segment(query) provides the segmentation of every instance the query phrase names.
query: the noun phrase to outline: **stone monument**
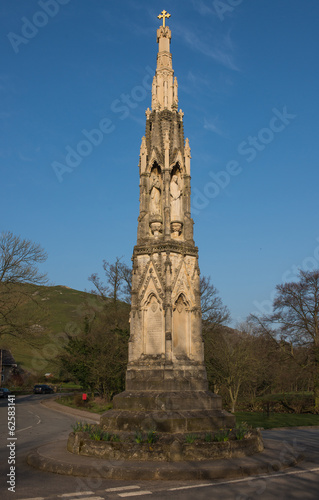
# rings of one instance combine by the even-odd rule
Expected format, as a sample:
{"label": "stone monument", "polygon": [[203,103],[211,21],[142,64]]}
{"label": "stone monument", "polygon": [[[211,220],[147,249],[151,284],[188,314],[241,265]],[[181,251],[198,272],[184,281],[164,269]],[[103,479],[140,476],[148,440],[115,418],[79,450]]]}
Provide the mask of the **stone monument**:
{"label": "stone monument", "polygon": [[190,209],[191,200],[190,171],[191,152],[188,138],[184,142],[183,112],[178,107],[178,86],[172,65],[172,55],[170,51],[171,31],[164,21],[171,16],[164,10],[159,17],[164,22],[157,31],[158,50],[156,71],[152,86],[152,109],[146,109],[146,132],[141,144],[139,165],[140,183],[140,208],[138,220],[137,243],[133,250],[132,293],[128,366],[126,376],[126,391],[114,397],[113,408],[101,417],[101,425],[107,430],[118,432],[124,431],[149,430],[166,433],[184,433],[196,431],[210,431],[234,426],[235,420],[233,416],[222,409],[221,397],[208,391],[201,326],[200,276],[198,261],[198,250],[193,239],[193,222]]}

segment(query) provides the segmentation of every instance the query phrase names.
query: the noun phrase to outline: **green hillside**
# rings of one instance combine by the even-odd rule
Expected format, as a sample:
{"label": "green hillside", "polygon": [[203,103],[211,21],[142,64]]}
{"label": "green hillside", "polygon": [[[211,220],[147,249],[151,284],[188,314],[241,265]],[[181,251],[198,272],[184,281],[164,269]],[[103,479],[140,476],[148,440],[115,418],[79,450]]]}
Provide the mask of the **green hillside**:
{"label": "green hillside", "polygon": [[[74,290],[64,286],[33,286],[34,290],[32,296],[37,299],[41,307],[39,314],[39,318],[34,325],[32,335],[28,343],[22,340],[8,335],[1,336],[0,347],[9,349],[17,362],[23,369],[40,376],[48,372],[58,375],[59,371],[59,367],[55,359],[65,344],[66,340],[66,336],[64,332],[75,335],[80,332],[80,328],[83,324],[83,318],[88,305],[97,308],[101,307],[100,298],[92,294],[80,291]],[[24,305],[19,312],[23,317],[23,309],[30,309],[33,301],[29,300]]]}

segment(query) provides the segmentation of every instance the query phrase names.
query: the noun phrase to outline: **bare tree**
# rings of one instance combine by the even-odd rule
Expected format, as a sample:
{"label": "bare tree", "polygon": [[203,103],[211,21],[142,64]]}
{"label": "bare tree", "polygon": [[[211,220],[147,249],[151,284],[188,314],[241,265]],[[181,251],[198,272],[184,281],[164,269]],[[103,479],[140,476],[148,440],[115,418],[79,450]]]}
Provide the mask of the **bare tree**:
{"label": "bare tree", "polygon": [[129,303],[131,294],[131,270],[125,263],[121,262],[121,258],[117,257],[115,263],[110,263],[103,259],[103,268],[105,273],[107,285],[104,284],[96,273],[92,274],[89,279],[97,289],[92,292],[97,293],[104,299],[111,299],[116,307],[116,305],[119,300],[121,300]]}
{"label": "bare tree", "polygon": [[38,264],[44,263],[47,258],[47,254],[40,245],[28,240],[15,235],[11,232],[1,232],[0,239],[0,335],[8,334],[16,336],[27,333],[35,319],[37,304],[34,288],[29,285],[44,285],[47,281],[46,274],[40,272],[38,268]]}
{"label": "bare tree", "polygon": [[215,287],[211,282],[211,276],[202,276],[200,280],[201,307],[202,311],[202,318],[204,322],[208,322],[211,324],[219,325],[226,324],[230,319],[230,313],[227,307],[223,305],[222,301],[218,294],[218,291]]}
{"label": "bare tree", "polygon": [[[257,326],[260,332],[269,336],[276,342],[279,348],[285,348],[290,355],[296,359],[294,352],[296,348],[302,347],[306,348],[307,356],[303,361],[304,366],[311,370],[313,381],[313,386],[315,401],[315,409],[318,414],[319,410],[319,270],[309,272],[303,271],[299,271],[299,281],[277,285],[276,289],[277,293],[273,303],[273,314],[261,316],[263,317],[253,316],[249,317]],[[289,350],[286,349],[289,344]]]}
{"label": "bare tree", "polygon": [[47,276],[39,271],[38,264],[45,262],[47,258],[47,254],[40,245],[33,242],[14,235],[10,231],[0,233],[0,283],[5,284],[28,283],[42,285],[47,282]]}
{"label": "bare tree", "polygon": [[231,411],[235,412],[236,406],[240,391],[244,384],[249,383],[253,372],[253,339],[250,335],[225,327],[220,327],[213,330],[213,334],[209,335],[206,331],[205,358],[207,369],[207,373],[210,384],[214,386],[215,392],[218,387],[223,387],[227,392],[231,407]]}

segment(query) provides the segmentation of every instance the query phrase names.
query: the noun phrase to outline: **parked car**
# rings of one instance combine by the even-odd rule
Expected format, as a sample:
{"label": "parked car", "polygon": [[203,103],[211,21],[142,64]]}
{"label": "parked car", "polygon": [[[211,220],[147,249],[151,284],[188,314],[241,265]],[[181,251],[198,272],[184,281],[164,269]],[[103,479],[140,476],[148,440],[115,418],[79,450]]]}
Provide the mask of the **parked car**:
{"label": "parked car", "polygon": [[47,394],[52,393],[55,391],[51,387],[45,384],[39,384],[34,386],[33,391],[34,394]]}
{"label": "parked car", "polygon": [[11,391],[9,389],[5,388],[0,388],[0,398],[7,398],[11,393]]}

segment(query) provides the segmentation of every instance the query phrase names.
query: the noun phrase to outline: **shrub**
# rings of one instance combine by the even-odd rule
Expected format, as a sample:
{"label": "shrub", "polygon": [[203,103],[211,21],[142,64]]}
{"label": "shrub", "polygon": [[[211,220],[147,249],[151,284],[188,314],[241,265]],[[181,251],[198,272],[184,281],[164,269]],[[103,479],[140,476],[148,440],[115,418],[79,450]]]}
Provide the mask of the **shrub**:
{"label": "shrub", "polygon": [[195,443],[194,442],[197,438],[197,436],[193,434],[189,434],[185,436],[186,442],[189,444]]}
{"label": "shrub", "polygon": [[231,431],[231,429],[221,429],[216,433],[214,435],[214,441],[221,442],[225,442],[229,440],[229,436]]}
{"label": "shrub", "polygon": [[266,412],[268,413],[272,411],[282,413],[298,413],[298,414],[311,412],[313,410],[314,400],[313,394],[309,393],[278,393],[276,394],[271,394],[256,398],[255,402],[255,406],[257,410]]}
{"label": "shrub", "polygon": [[74,432],[78,432],[80,431],[87,432],[91,432],[93,428],[94,427],[90,424],[81,422],[82,421],[79,421],[74,424],[71,425],[72,428]]}
{"label": "shrub", "polygon": [[155,442],[158,438],[158,437],[155,432],[156,431],[149,431],[147,434],[147,443],[151,444]]}
{"label": "shrub", "polygon": [[110,441],[112,437],[112,435],[108,432],[102,431],[104,430],[99,427],[96,427],[92,429],[89,435],[90,439],[97,441]]}
{"label": "shrub", "polygon": [[241,440],[248,436],[249,432],[249,428],[246,422],[244,422],[242,423],[234,429],[234,433],[236,438],[236,440]]}
{"label": "shrub", "polygon": [[143,443],[144,439],[143,438],[143,434],[141,432],[137,431],[136,430],[135,437],[135,442],[141,444],[139,443]]}

